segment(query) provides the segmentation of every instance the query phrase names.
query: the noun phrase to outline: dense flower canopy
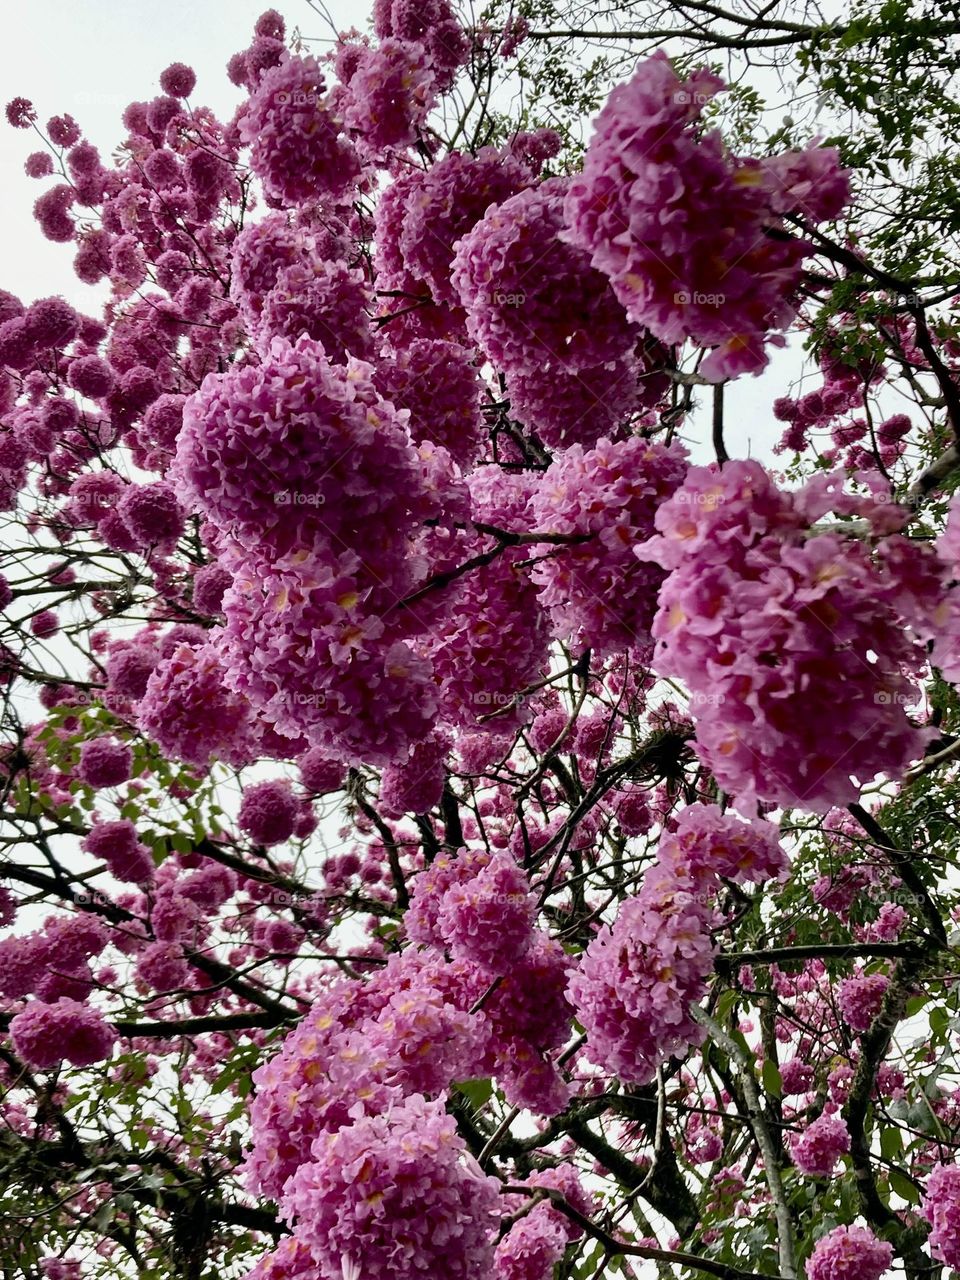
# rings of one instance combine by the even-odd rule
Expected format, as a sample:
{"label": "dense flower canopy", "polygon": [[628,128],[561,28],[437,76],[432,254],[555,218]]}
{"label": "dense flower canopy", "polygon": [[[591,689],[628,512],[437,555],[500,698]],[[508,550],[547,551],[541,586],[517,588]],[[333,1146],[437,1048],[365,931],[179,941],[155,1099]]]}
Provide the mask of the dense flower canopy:
{"label": "dense flower canopy", "polygon": [[[108,158],[69,114],[42,119],[26,97],[8,103],[7,123],[44,141],[25,155],[40,233],[70,253],[91,314],[63,297],[0,296],[0,507],[9,518],[0,588],[4,744],[0,758],[0,1166],[24,1232],[24,1280],[155,1274],[257,1280],[536,1280],[601,1274],[630,1258],[722,1276],[877,1280],[897,1261],[916,1280],[937,1260],[960,1267],[960,1087],[954,1077],[955,844],[960,662],[960,349],[954,280],[871,264],[859,214],[856,159],[788,123],[762,138],[743,87],[658,48],[601,96],[584,149],[534,95],[518,117],[493,92],[502,68],[523,79],[544,32],[514,10],[474,21],[446,0],[375,0],[370,25],[317,48],[270,9],[227,68],[239,102],[227,121],[202,104],[204,76],[178,60],[159,73],[159,94],[124,110],[122,145]],[[806,340],[818,384],[765,397],[748,446],[723,396]],[[929,1037],[897,1039],[921,1015]]]}

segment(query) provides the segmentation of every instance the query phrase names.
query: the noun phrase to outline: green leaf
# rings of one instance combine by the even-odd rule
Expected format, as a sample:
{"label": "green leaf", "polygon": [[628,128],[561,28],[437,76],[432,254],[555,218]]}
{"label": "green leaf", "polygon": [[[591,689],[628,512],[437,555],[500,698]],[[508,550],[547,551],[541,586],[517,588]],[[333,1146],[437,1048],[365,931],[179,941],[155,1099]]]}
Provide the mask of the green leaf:
{"label": "green leaf", "polygon": [[465,1096],[475,1110],[480,1110],[489,1101],[493,1094],[493,1088],[491,1079],[472,1079],[455,1083],[456,1090]]}
{"label": "green leaf", "polygon": [[717,1022],[723,1025],[735,1004],[737,999],[737,992],[729,988],[721,994],[717,1002],[714,1017]]}
{"label": "green leaf", "polygon": [[938,1035],[942,1034],[947,1030],[950,1019],[947,1010],[941,1006],[935,1006],[930,1012],[928,1017],[930,1028],[933,1033]]}
{"label": "green leaf", "polygon": [[764,1089],[768,1095],[778,1099],[782,1096],[782,1081],[780,1071],[773,1060],[767,1058],[762,1065],[761,1078]]}
{"label": "green leaf", "polygon": [[886,1160],[895,1161],[903,1154],[903,1141],[900,1129],[894,1126],[890,1126],[881,1130],[880,1137],[880,1145],[881,1153]]}
{"label": "green leaf", "polygon": [[919,1203],[920,1195],[913,1183],[897,1170],[891,1170],[889,1174],[890,1185],[893,1191],[910,1204]]}

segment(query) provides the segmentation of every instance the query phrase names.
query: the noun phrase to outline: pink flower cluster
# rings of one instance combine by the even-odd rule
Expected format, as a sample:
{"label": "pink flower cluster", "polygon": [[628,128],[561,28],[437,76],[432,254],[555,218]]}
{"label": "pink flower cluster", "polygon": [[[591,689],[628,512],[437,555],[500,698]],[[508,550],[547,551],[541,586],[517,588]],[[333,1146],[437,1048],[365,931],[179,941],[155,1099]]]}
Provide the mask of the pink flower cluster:
{"label": "pink flower cluster", "polygon": [[301,806],[286,779],[259,782],[245,788],[237,818],[238,827],[256,844],[267,846],[282,843],[290,838],[293,834]]}
{"label": "pink flower cluster", "polygon": [[533,571],[541,606],[549,612],[557,636],[579,648],[589,646],[604,656],[630,648],[648,654],[652,644],[650,633],[663,574],[658,567],[638,561],[633,548],[652,534],[656,512],[683,481],[685,451],[679,446],[665,446],[636,438],[615,442],[601,439],[591,451],[573,444],[542,475],[530,503],[531,522],[537,532],[583,539],[579,544],[555,547],[544,543],[538,549],[543,558]]}
{"label": "pink flower cluster", "polygon": [[346,1258],[373,1275],[390,1275],[398,1280],[419,1280],[425,1273],[446,1280],[466,1280],[489,1273],[493,1260],[493,1231],[496,1226],[499,1182],[483,1174],[457,1132],[455,1119],[445,1113],[442,1101],[430,1102],[415,1093],[380,1116],[361,1116],[316,1141],[312,1161],[301,1166],[288,1185],[283,1202],[283,1210],[324,1275],[336,1276]]}
{"label": "pink flower cluster", "polygon": [[806,1264],[807,1280],[878,1280],[891,1265],[893,1254],[892,1246],[888,1242],[879,1240],[868,1228],[857,1226],[838,1226],[818,1240]]}
{"label": "pink flower cluster", "polygon": [[935,1167],[928,1177],[921,1208],[922,1216],[932,1225],[928,1240],[933,1256],[953,1268],[960,1268],[960,1165],[939,1164]]}
{"label": "pink flower cluster", "polygon": [[78,774],[81,779],[94,789],[99,789],[117,786],[131,777],[133,750],[128,744],[109,736],[87,739],[81,744]]}
{"label": "pink flower cluster", "polygon": [[119,880],[138,884],[152,878],[154,871],[154,862],[149,849],[139,841],[134,824],[129,819],[95,822],[83,841],[83,849],[94,857],[104,859],[111,873]]}
{"label": "pink flower cluster", "polygon": [[436,730],[420,741],[413,744],[408,758],[394,763],[383,770],[379,796],[380,811],[387,817],[398,818],[407,813],[415,815],[425,814],[440,802],[446,780],[446,763],[451,745],[451,737],[442,731]]}
{"label": "pink flower cluster", "polygon": [[147,681],[144,695],[138,706],[138,726],[173,759],[204,767],[215,757],[238,767],[249,763],[255,753],[251,709],[247,700],[227,687],[221,658],[211,645],[195,647],[184,643],[157,666]]}
{"label": "pink flower cluster", "polygon": [[483,445],[483,421],[480,409],[481,382],[470,351],[460,344],[428,338],[413,338],[397,350],[383,353],[374,367],[373,380],[381,396],[399,409],[409,411],[408,428],[415,444],[427,440],[446,449],[456,462],[466,468],[476,461]]}
{"label": "pink flower cluster", "polygon": [[[905,711],[918,697],[915,681],[927,661],[921,637],[929,625],[901,578],[874,561],[865,545],[834,533],[810,534],[809,524],[831,509],[846,513],[857,508],[827,475],[798,493],[781,492],[758,462],[737,461],[721,468],[692,467],[682,487],[655,513],[658,535],[635,551],[643,560],[672,570],[661,590],[655,626],[657,671],[682,678],[690,690],[698,752],[723,787],[746,805],[751,798],[823,811],[856,798],[860,786],[881,772],[897,774],[923,751],[928,734],[914,726]],[[904,612],[920,633],[905,628]]]}
{"label": "pink flower cluster", "polygon": [[823,1111],[821,1115],[804,1129],[801,1134],[790,1141],[790,1153],[798,1169],[805,1175],[819,1177],[831,1177],[841,1155],[850,1152],[850,1137],[846,1124],[838,1115]]}
{"label": "pink flower cluster", "polygon": [[675,832],[661,835],[657,862],[646,872],[639,894],[623,902],[612,925],[604,925],[585,951],[569,985],[569,995],[587,1032],[589,1053],[598,1064],[628,1083],[648,1083],[661,1061],[703,1041],[703,1033],[688,1011],[706,992],[705,981],[713,966],[714,947],[710,932],[718,918],[714,904],[721,876],[755,884],[785,873],[787,860],[771,824],[758,820],[748,824],[713,805],[692,804],[680,813]]}
{"label": "pink flower cluster", "polygon": [[444,893],[437,910],[437,931],[455,958],[470,961],[492,975],[505,975],[529,948],[534,939],[533,927],[536,914],[536,901],[531,892],[528,878],[508,853],[497,853],[471,880],[454,881]]}
{"label": "pink flower cluster", "polygon": [[795,212],[813,223],[838,216],[848,197],[848,183],[835,151],[815,148],[762,161],[740,160],[727,153],[718,130],[703,134],[697,129],[704,105],[725,85],[708,70],[696,71],[685,83],[678,78],[665,54],[658,52],[640,64],[631,80],[614,88],[598,117],[581,175],[572,181],[565,205],[569,240],[592,254],[593,265],[606,273],[630,317],[667,344],[690,338],[699,346],[715,348],[700,367],[704,376],[718,380],[761,370],[768,361],[763,347],[770,331],[785,328],[793,318],[792,296],[809,245],[801,240],[767,235],[768,230],[782,230],[782,215]]}
{"label": "pink flower cluster", "polygon": [[637,343],[637,328],[630,324],[605,275],[590,265],[589,254],[562,241],[563,207],[569,180],[556,178],[524,190],[493,207],[458,243],[450,278],[467,313],[467,327],[472,338],[499,370],[507,375],[557,369],[572,372],[608,365],[625,358]]}
{"label": "pink flower cluster", "polygon": [[880,1010],[889,979],[881,973],[861,974],[840,981],[837,999],[843,1017],[854,1031],[863,1032],[867,1030]]}
{"label": "pink flower cluster", "polygon": [[733,814],[724,814],[717,805],[697,803],[687,806],[677,816],[675,829],[670,835],[661,837],[660,856],[662,861],[666,848],[673,860],[687,862],[696,872],[703,871],[742,883],[763,883],[771,879],[786,879],[789,867],[788,857],[780,842],[778,832],[772,823],[759,819],[747,822]]}
{"label": "pink flower cluster", "polygon": [[116,1038],[114,1030],[95,1009],[68,997],[62,997],[52,1003],[32,1001],[10,1021],[10,1034],[15,1052],[31,1067],[42,1070],[54,1067],[65,1059],[81,1068],[110,1057]]}
{"label": "pink flower cluster", "polygon": [[360,173],[360,163],[353,146],[343,134],[328,105],[326,84],[315,59],[285,53],[279,63],[263,73],[247,104],[240,121],[240,139],[251,148],[251,165],[261,180],[267,195],[281,205],[294,205],[324,197],[338,199],[352,189]]}
{"label": "pink flower cluster", "polygon": [[400,288],[407,284],[426,286],[434,302],[449,307],[459,307],[459,294],[451,279],[451,268],[458,241],[482,218],[486,211],[532,183],[532,173],[514,154],[485,146],[475,156],[453,151],[424,171],[415,170],[395,181],[378,203],[375,219],[376,267],[381,289]]}
{"label": "pink flower cluster", "polygon": [[703,1031],[691,1017],[688,1008],[706,994],[706,979],[713,967],[714,948],[709,932],[716,915],[710,904],[709,877],[679,879],[670,863],[654,866],[646,874],[639,894],[621,903],[613,925],[604,925],[583,954],[569,985],[569,996],[587,1033],[589,1055],[604,1069],[629,1084],[650,1082],[661,1062],[702,1042]]}
{"label": "pink flower cluster", "polygon": [[[536,588],[525,564],[529,549],[523,546],[498,548],[492,536],[475,534],[449,535],[439,530],[425,545],[432,573],[448,570],[477,557],[486,559],[466,575],[459,577],[444,591],[442,621],[425,641],[439,686],[441,715],[448,724],[462,728],[481,727],[492,733],[504,732],[529,717],[529,708],[515,695],[544,676],[549,656],[548,619],[538,604]],[[477,468],[469,477],[473,520],[508,532],[523,531],[531,485],[527,477],[492,466]]]}

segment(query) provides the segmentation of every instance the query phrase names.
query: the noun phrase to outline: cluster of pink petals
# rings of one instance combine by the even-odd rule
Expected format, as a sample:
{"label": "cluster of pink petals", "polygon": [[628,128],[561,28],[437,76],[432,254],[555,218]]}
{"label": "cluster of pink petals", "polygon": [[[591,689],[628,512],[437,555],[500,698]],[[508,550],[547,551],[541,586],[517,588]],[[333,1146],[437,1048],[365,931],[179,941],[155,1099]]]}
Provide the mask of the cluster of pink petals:
{"label": "cluster of pink petals", "polygon": [[759,818],[749,822],[732,813],[724,814],[718,806],[697,803],[686,806],[677,816],[675,831],[661,838],[659,852],[661,863],[668,858],[740,883],[762,883],[771,879],[786,879],[789,867],[788,858],[773,824]]}
{"label": "cluster of pink petals", "polygon": [[567,179],[553,178],[522,191],[494,207],[459,241],[450,278],[466,311],[468,332],[497,368],[508,375],[558,369],[569,373],[622,361],[637,343],[638,333],[614,295],[606,276],[590,265],[589,254],[561,240]]}
{"label": "cluster of pink petals", "polygon": [[128,744],[109,736],[87,739],[81,744],[78,772],[80,779],[96,790],[116,786],[128,780],[131,775],[133,752]]}
{"label": "cluster of pink petals", "polygon": [[413,338],[397,350],[382,353],[374,366],[373,380],[381,396],[399,409],[409,411],[408,428],[415,444],[427,440],[446,449],[458,464],[467,468],[475,462],[483,444],[483,420],[480,409],[481,382],[470,351],[460,344],[437,339]]}
{"label": "cluster of pink petals", "polygon": [[380,811],[388,818],[398,818],[405,814],[420,815],[428,812],[440,803],[446,779],[446,764],[451,746],[450,736],[441,730],[436,730],[411,746],[409,757],[385,768],[382,773],[379,797]]}
{"label": "cluster of pink petals", "polygon": [[341,789],[345,779],[345,769],[342,761],[328,755],[319,748],[310,748],[297,761],[302,783],[306,791],[318,795],[324,795]]}
{"label": "cluster of pink petals", "polygon": [[301,336],[293,345],[276,337],[262,363],[208,378],[198,394],[188,401],[172,474],[185,499],[220,529],[251,549],[279,554],[292,548],[312,548],[336,555],[349,548],[360,550],[375,570],[387,556],[386,542],[400,543],[415,516],[425,514],[421,465],[397,412],[376,394],[367,364],[331,365],[320,342]]}
{"label": "cluster of pink petals", "polygon": [[397,1280],[417,1280],[428,1274],[440,1280],[466,1280],[490,1273],[500,1188],[497,1179],[484,1175],[457,1133],[455,1118],[446,1114],[443,1104],[412,1095],[379,1117],[362,1116],[316,1141],[312,1162],[301,1166],[288,1185],[281,1207],[324,1275],[335,1277],[345,1258],[372,1275],[390,1275]]}
{"label": "cluster of pink petals", "polygon": [[269,352],[272,339],[279,337],[294,341],[303,334],[321,343],[331,363],[342,364],[351,356],[367,360],[374,355],[374,341],[369,315],[372,310],[371,298],[361,272],[337,261],[314,260],[296,262],[279,270],[274,285],[266,294],[252,335],[260,351]]}
{"label": "cluster of pink petals", "polygon": [[613,925],[604,925],[583,954],[569,985],[569,996],[587,1036],[590,1059],[626,1083],[647,1084],[654,1077],[657,1067],[671,1055],[680,1055],[703,1041],[703,1032],[688,1010],[706,994],[706,980],[713,967],[714,949],[710,931],[715,919],[709,875],[679,880],[674,867],[655,865],[646,874],[639,894],[622,902]]}
{"label": "cluster of pink petals", "polygon": [[[830,532],[810,535],[809,525],[830,509],[851,510],[832,477],[824,477],[796,493],[781,492],[758,462],[738,461],[722,467],[692,467],[682,487],[656,511],[657,536],[636,551],[644,560],[673,570],[661,589],[653,633],[658,642],[654,666],[662,674],[680,677],[690,689],[698,752],[724,789],[746,804],[751,798],[823,811],[851,801],[878,772],[898,774],[922,752],[929,734],[913,725],[905,710],[917,701],[916,679],[925,667],[924,634],[930,626],[909,583],[874,560],[863,544]],[[904,613],[919,633],[904,627]]]}
{"label": "cluster of pink petals", "polygon": [[373,11],[374,30],[381,41],[393,36],[396,40],[419,45],[425,62],[433,72],[438,92],[445,92],[452,87],[456,71],[467,62],[470,55],[470,43],[448,0],[374,0]]}
{"label": "cluster of pink petals", "polygon": [[451,268],[458,241],[481,219],[491,205],[497,205],[532,183],[532,174],[525,164],[510,152],[484,146],[475,156],[453,151],[424,171],[416,170],[395,181],[380,200],[375,217],[377,253],[374,263],[383,288],[400,287],[389,282],[405,279],[425,285],[434,301],[449,307],[459,307],[459,294],[451,279]]}
{"label": "cluster of pink petals", "polygon": [[445,940],[439,924],[440,912],[447,894],[454,886],[471,881],[489,862],[491,854],[484,850],[461,850],[458,855],[448,852],[440,852],[428,866],[414,877],[410,886],[410,901],[404,916],[405,934],[410,941],[442,948]]}
{"label": "cluster of pink petals", "polygon": [[183,644],[169,657],[159,663],[149,678],[137,712],[138,726],[172,759],[204,767],[215,757],[238,767],[249,763],[254,754],[252,716],[249,701],[226,686],[221,658],[213,646]]}
{"label": "cluster of pink petals", "polygon": [[653,533],[655,513],[683,480],[686,458],[682,446],[666,446],[637,438],[615,442],[601,439],[591,451],[572,445],[542,474],[530,503],[531,524],[537,532],[585,538],[581,543],[558,547],[544,544],[537,549],[545,558],[533,569],[541,606],[550,613],[556,636],[579,647],[589,646],[604,655],[627,649],[650,649],[650,634],[663,575],[659,568],[638,561],[633,548]]}
{"label": "cluster of pink petals", "polygon": [[823,1111],[820,1116],[806,1127],[799,1136],[790,1140],[790,1153],[797,1168],[805,1175],[819,1177],[828,1177],[832,1175],[841,1156],[850,1151],[850,1135],[846,1125],[839,1115]]}
{"label": "cluster of pink petals", "polygon": [[668,344],[691,338],[698,346],[715,348],[700,368],[705,377],[721,379],[763,369],[767,358],[763,347],[771,330],[784,329],[794,317],[792,298],[809,245],[804,241],[764,234],[769,229],[781,229],[783,213],[797,213],[812,222],[837,217],[848,197],[848,183],[835,151],[825,149],[786,154],[764,162],[739,160],[726,152],[719,131],[701,133],[697,127],[705,104],[725,85],[717,76],[703,69],[682,82],[662,51],[641,62],[631,80],[614,88],[597,118],[582,173],[572,181],[566,203],[569,240],[591,253],[593,265],[606,273],[630,317]]}
{"label": "cluster of pink petals", "polygon": [[867,1031],[880,1010],[885,992],[889,984],[889,979],[881,973],[861,974],[841,980],[836,999],[845,1020],[854,1031],[861,1032]]}
{"label": "cluster of pink petals", "polygon": [[[337,564],[306,557],[292,571],[270,572],[255,561],[238,574],[223,603],[227,626],[219,638],[230,684],[281,734],[293,739],[303,734],[329,757],[341,756],[345,763],[388,764],[408,756],[411,744],[425,737],[434,724],[438,700],[430,663],[403,641],[386,632],[378,614],[369,612],[374,588],[358,583],[356,556],[349,559],[352,573],[339,573]],[[396,545],[392,553],[397,574],[407,572]],[[397,597],[381,578],[380,589],[389,601]]]}
{"label": "cluster of pink petals", "polygon": [[386,37],[375,46],[359,45],[351,47],[348,70],[342,50],[339,60],[342,84],[335,93],[336,108],[347,132],[357,139],[360,152],[373,158],[383,158],[393,149],[407,147],[414,142],[436,100],[434,75],[425,62],[423,45]]}
{"label": "cluster of pink petals", "polygon": [[154,862],[149,849],[139,841],[134,824],[128,818],[94,823],[83,841],[83,849],[94,857],[103,859],[111,872],[118,880],[139,883],[152,878],[154,871]]}
{"label": "cluster of pink petals", "polygon": [[256,844],[267,846],[282,843],[293,835],[301,805],[287,780],[279,779],[255,783],[245,788],[237,818],[238,827]]}
{"label": "cluster of pink petals", "polygon": [[939,1164],[933,1169],[928,1177],[921,1208],[922,1216],[930,1223],[931,1229],[928,1241],[933,1257],[953,1268],[960,1268],[960,1165]]}
{"label": "cluster of pink petals", "polygon": [[343,134],[328,105],[326,84],[315,58],[284,54],[281,62],[264,73],[247,104],[240,121],[240,137],[251,149],[251,164],[269,196],[280,205],[293,205],[325,197],[339,198],[353,187],[361,169],[354,147]]}
{"label": "cluster of pink petals", "polygon": [[628,428],[631,420],[640,410],[654,406],[661,398],[667,386],[666,377],[658,367],[660,350],[651,342],[641,342],[634,353],[610,363],[575,371],[531,369],[511,372],[507,380],[511,415],[536,434],[548,448],[555,450],[581,443],[585,448],[594,447],[602,438],[618,439]]}
{"label": "cluster of pink petals", "polygon": [[536,900],[531,892],[528,878],[509,853],[498,853],[470,880],[453,882],[443,895],[437,914],[437,930],[455,958],[470,961],[492,975],[502,975],[508,972],[530,947],[534,939],[533,927],[536,915]]}
{"label": "cluster of pink petals", "polygon": [[888,1242],[879,1240],[869,1228],[857,1226],[838,1226],[819,1239],[806,1263],[806,1280],[879,1280],[891,1265],[893,1254],[892,1246]]}
{"label": "cluster of pink petals", "polygon": [[52,1003],[32,1001],[10,1021],[10,1034],[15,1052],[31,1067],[42,1070],[54,1067],[66,1059],[79,1068],[109,1058],[116,1040],[116,1032],[93,1007],[67,997],[62,997]]}

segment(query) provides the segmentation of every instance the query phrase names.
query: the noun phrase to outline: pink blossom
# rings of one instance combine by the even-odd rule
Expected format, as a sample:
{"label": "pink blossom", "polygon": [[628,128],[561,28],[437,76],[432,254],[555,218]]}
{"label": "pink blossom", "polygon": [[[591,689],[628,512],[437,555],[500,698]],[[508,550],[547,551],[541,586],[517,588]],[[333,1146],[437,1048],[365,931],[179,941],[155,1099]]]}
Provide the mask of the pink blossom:
{"label": "pink blossom", "polygon": [[807,1280],[878,1280],[891,1265],[894,1250],[888,1242],[880,1240],[867,1228],[854,1225],[836,1227],[818,1240],[806,1264]]}
{"label": "pink blossom", "polygon": [[65,1059],[81,1068],[110,1057],[117,1034],[94,1008],[64,996],[50,1004],[33,1000],[10,1021],[10,1033],[15,1051],[30,1066],[40,1070],[52,1068]]}

